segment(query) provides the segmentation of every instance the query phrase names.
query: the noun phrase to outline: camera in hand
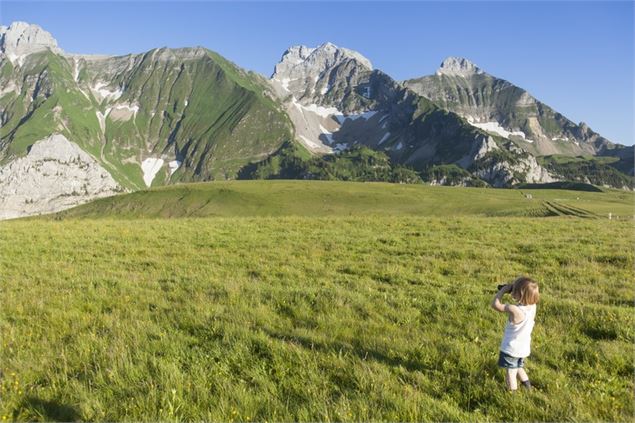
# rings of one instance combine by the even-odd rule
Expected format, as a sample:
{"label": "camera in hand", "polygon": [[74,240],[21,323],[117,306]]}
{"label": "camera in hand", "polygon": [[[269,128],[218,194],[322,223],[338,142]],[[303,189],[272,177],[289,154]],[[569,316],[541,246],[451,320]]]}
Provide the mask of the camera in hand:
{"label": "camera in hand", "polygon": [[506,286],[508,285],[506,284],[501,284],[497,286],[497,288],[499,291]]}

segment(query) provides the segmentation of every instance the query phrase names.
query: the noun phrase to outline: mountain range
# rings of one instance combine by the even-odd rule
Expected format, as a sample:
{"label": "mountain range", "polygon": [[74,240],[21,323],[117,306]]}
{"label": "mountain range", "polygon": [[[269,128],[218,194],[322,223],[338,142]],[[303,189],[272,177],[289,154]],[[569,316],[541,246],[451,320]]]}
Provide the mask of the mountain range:
{"label": "mountain range", "polygon": [[[443,61],[436,74],[399,82],[377,69],[360,53],[328,43],[312,48],[297,45],[286,50],[269,79],[243,69],[210,50],[201,47],[173,49],[159,48],[140,54],[105,56],[68,54],[59,48],[53,36],[38,26],[18,21],[0,29],[0,219],[60,210],[104,195],[181,182],[233,179],[241,175],[263,175],[244,171],[271,161],[283,151],[297,162],[332,157],[361,148],[373,150],[395,166],[406,168],[409,182],[414,171],[431,183],[468,185],[475,181],[500,188],[526,182],[535,183],[574,180],[620,188],[632,187],[633,149],[609,141],[582,123],[576,124],[511,83],[488,74],[466,59],[451,57]],[[270,177],[291,174],[280,169],[265,173]],[[313,177],[307,172],[297,177]]]}

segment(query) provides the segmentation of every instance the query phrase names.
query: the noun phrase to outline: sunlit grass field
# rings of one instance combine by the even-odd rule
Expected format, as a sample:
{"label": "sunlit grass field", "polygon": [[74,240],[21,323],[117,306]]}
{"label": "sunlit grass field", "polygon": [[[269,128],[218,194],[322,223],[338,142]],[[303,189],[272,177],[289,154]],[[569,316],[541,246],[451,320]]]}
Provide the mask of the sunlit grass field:
{"label": "sunlit grass field", "polygon": [[466,188],[417,184],[361,183],[326,181],[229,181],[225,182],[180,184],[101,199],[61,213],[54,218],[141,218],[291,216],[315,217],[336,216],[521,216],[541,217],[562,215],[587,218],[607,218],[610,212],[614,218],[633,218],[635,199],[633,192],[614,190],[599,193],[548,189],[516,189]]}
{"label": "sunlit grass field", "polygon": [[[383,215],[210,217],[171,219],[34,219],[0,222],[0,379],[0,414],[3,420],[180,421],[477,421],[577,420],[633,421],[633,346],[635,327],[633,280],[633,220],[584,219],[579,217],[514,217],[402,215],[388,211]],[[542,292],[527,370],[537,389],[512,395],[505,391],[502,371],[495,366],[505,317],[488,308],[496,286],[523,273],[539,280]]]}

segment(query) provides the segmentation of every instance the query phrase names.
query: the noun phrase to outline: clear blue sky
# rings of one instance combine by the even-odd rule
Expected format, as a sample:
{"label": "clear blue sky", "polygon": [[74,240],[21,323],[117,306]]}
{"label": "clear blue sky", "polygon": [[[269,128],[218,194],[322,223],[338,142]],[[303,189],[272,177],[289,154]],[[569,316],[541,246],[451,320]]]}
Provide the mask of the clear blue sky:
{"label": "clear blue sky", "polygon": [[5,25],[17,20],[35,23],[52,33],[64,51],[76,53],[122,54],[143,51],[162,46],[176,47],[200,45],[216,51],[241,66],[269,76],[286,47],[297,44],[315,46],[327,41],[361,52],[377,67],[399,80],[433,73],[444,58],[451,55],[469,58],[487,72],[515,83],[575,122],[585,121],[596,131],[613,141],[630,145],[634,143],[633,102],[634,45],[633,38],[634,7],[632,2],[531,2],[509,1],[487,2],[225,2],[36,2],[0,0],[0,22]]}

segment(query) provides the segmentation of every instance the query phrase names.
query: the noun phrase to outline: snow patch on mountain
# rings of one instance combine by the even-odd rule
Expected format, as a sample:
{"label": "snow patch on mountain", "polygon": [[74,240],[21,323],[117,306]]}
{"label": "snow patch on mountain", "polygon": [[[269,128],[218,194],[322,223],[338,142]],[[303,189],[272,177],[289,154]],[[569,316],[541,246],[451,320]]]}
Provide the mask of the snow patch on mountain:
{"label": "snow patch on mountain", "polygon": [[105,100],[114,101],[120,98],[123,92],[120,88],[113,90],[107,88],[103,88],[109,85],[103,82],[99,82],[90,88],[94,95],[95,94],[99,101]]}
{"label": "snow patch on mountain", "polygon": [[378,145],[380,145],[386,141],[390,136],[391,135],[390,132],[387,132],[380,140],[378,143]]}
{"label": "snow patch on mountain", "polygon": [[292,101],[294,106],[300,109],[312,112],[322,117],[328,117],[334,115],[341,116],[342,114],[337,108],[333,107],[326,107],[320,106],[316,104],[309,104],[307,107],[297,102],[294,97]]}
{"label": "snow patch on mountain", "polygon": [[139,106],[135,104],[136,105],[132,105],[124,103],[125,104],[119,104],[112,107],[112,109],[117,110],[126,110],[131,112],[134,113],[138,112],[139,108]]}
{"label": "snow patch on mountain", "polygon": [[322,135],[323,135],[327,138],[327,142],[330,144],[334,143],[333,142],[333,132],[330,131],[325,128],[320,124],[319,127],[321,134]]}
{"label": "snow patch on mountain", "polygon": [[24,63],[25,60],[27,56],[25,55],[18,55],[11,53],[7,53],[7,57],[12,64],[17,67],[23,67]]}
{"label": "snow patch on mountain", "polygon": [[73,78],[77,83],[79,79],[79,62],[78,58],[74,57],[73,60],[74,65],[73,68]]}
{"label": "snow patch on mountain", "polygon": [[143,174],[143,179],[147,187],[150,187],[156,175],[161,169],[164,163],[164,160],[160,158],[147,158],[141,163],[141,167]]}
{"label": "snow patch on mountain", "polygon": [[372,110],[364,112],[358,114],[338,115],[336,117],[340,123],[341,124],[342,124],[348,119],[354,121],[358,119],[368,120],[374,116],[374,115],[379,112]]}
{"label": "snow patch on mountain", "polygon": [[170,176],[172,176],[176,171],[181,166],[182,162],[178,160],[173,160],[168,163],[169,173]]}
{"label": "snow patch on mountain", "polygon": [[531,143],[534,141],[526,138],[526,134],[522,131],[510,131],[501,126],[500,123],[495,121],[491,122],[485,122],[481,123],[475,122],[469,116],[467,121],[473,126],[491,133],[494,133],[501,136],[505,138],[509,138],[511,136],[518,136],[522,138],[527,142]]}
{"label": "snow patch on mountain", "polygon": [[120,103],[113,106],[107,109],[111,119],[115,121],[126,121],[134,118],[139,110],[139,104]]}

